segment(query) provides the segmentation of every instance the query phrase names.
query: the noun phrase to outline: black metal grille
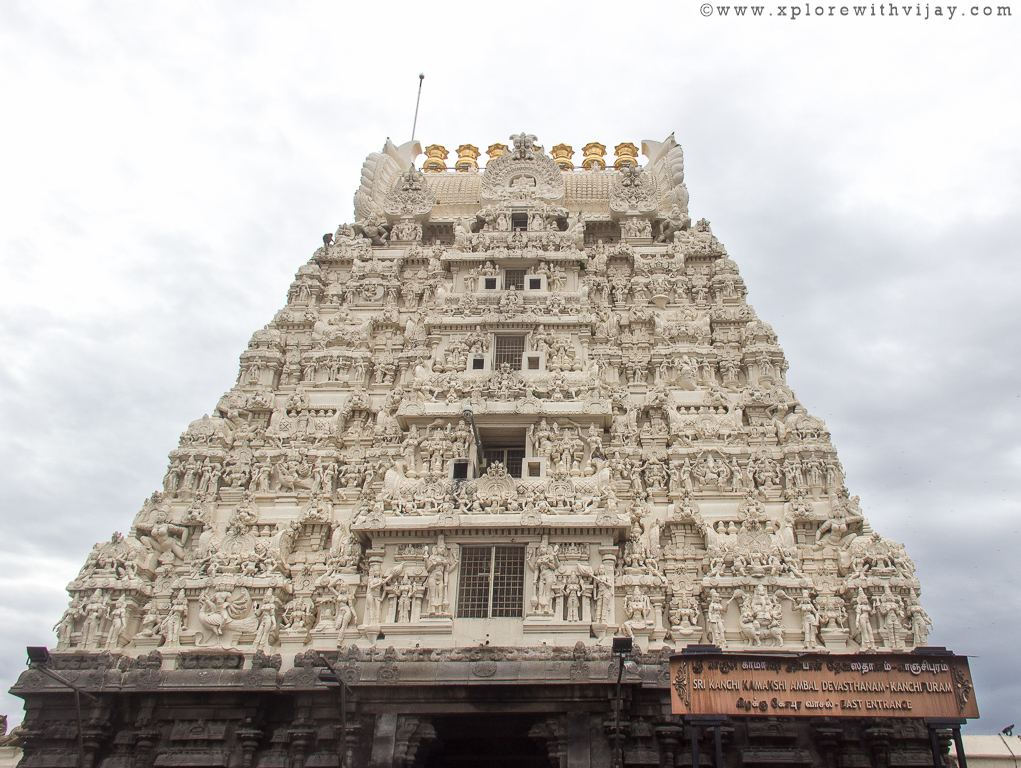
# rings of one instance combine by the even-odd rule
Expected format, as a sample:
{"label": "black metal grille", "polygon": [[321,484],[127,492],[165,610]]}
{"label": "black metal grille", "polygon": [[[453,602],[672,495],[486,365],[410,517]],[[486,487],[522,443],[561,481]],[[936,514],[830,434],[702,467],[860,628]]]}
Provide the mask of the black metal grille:
{"label": "black metal grille", "polygon": [[493,618],[522,616],[524,575],[524,548],[499,546],[495,548],[492,605],[492,614]]}
{"label": "black metal grille", "polygon": [[520,290],[524,290],[526,270],[520,269],[510,269],[505,270],[504,289],[509,290],[513,289]]}
{"label": "black metal grille", "polygon": [[507,363],[511,370],[521,370],[523,352],[526,338],[522,335],[501,335],[496,337],[495,352],[495,369],[500,370],[502,364]]}
{"label": "black metal grille", "polygon": [[505,466],[509,475],[519,479],[522,475],[522,466],[525,453],[524,449],[508,449],[506,452]]}
{"label": "black metal grille", "polygon": [[484,618],[488,617],[492,563],[492,547],[462,547],[461,568],[458,592],[458,618]]}
{"label": "black metal grille", "polygon": [[505,453],[502,449],[500,450],[486,449],[483,454],[487,467],[495,462],[504,462],[505,458]]}
{"label": "black metal grille", "polygon": [[524,449],[512,449],[496,448],[494,449],[486,449],[483,455],[488,465],[494,462],[499,462],[503,463],[508,474],[513,477],[518,478],[522,477],[522,470],[525,453]]}
{"label": "black metal grille", "polygon": [[519,617],[523,616],[524,547],[497,546],[493,547],[462,547],[461,572],[459,581],[457,614],[459,618],[498,618]]}

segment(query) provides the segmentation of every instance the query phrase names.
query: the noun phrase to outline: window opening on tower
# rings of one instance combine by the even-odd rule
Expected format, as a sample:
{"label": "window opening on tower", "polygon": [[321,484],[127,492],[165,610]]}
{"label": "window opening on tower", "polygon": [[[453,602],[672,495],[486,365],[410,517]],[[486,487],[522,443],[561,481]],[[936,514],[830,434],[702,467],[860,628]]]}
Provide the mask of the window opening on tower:
{"label": "window opening on tower", "polygon": [[522,334],[516,335],[497,335],[495,339],[494,352],[494,369],[499,371],[503,363],[508,363],[510,370],[521,370],[526,337]]}
{"label": "window opening on tower", "polygon": [[523,600],[525,548],[516,546],[466,546],[462,548],[457,607],[457,618],[513,618],[522,616]]}
{"label": "window opening on tower", "polygon": [[525,284],[525,278],[526,270],[522,269],[506,269],[504,279],[504,288],[507,290],[524,290]]}

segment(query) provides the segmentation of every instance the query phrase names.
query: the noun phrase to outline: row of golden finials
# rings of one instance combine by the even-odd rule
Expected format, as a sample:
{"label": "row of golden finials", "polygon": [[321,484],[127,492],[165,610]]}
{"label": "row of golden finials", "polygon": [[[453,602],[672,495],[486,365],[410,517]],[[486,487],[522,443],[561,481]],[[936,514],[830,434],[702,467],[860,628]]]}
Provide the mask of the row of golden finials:
{"label": "row of golden finials", "polygon": [[[426,158],[422,167],[424,172],[440,172],[451,170],[445,163],[449,154],[444,146],[433,144],[425,148]],[[458,156],[452,169],[456,171],[467,172],[479,169],[478,161],[480,149],[470,144],[463,144],[456,149]],[[584,169],[601,169],[606,167],[606,147],[598,142],[591,142],[583,148],[584,157],[581,164]],[[615,146],[616,158],[613,166],[618,169],[626,165],[637,165],[639,148],[629,141]],[[573,170],[575,166],[572,161],[574,150],[570,145],[558,144],[552,148],[550,154],[562,170]],[[490,146],[487,151],[488,158],[487,165],[508,150],[508,145],[497,143]]]}

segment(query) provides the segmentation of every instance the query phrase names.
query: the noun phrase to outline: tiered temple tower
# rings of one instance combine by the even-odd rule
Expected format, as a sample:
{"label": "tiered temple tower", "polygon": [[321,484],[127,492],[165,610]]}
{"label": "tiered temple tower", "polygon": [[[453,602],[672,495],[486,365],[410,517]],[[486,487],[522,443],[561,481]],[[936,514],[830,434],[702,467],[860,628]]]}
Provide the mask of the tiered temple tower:
{"label": "tiered temple tower", "polygon": [[[58,624],[54,667],[92,677],[113,697],[90,716],[91,760],[133,759],[133,765],[454,765],[476,729],[485,729],[519,765],[608,765],[611,638],[630,635],[636,646],[624,737],[634,764],[661,765],[683,739],[668,715],[666,658],[688,644],[711,643],[725,649],[847,651],[924,647],[929,626],[912,565],[902,546],[873,532],[850,492],[824,422],[806,412],[786,383],[787,362],[771,327],[754,314],[741,275],[705,219],[690,220],[681,149],[673,140],[651,142],[619,144],[610,166],[602,144],[590,143],[577,169],[566,144],[547,154],[529,134],[491,146],[483,169],[478,148],[464,143],[450,169],[445,148],[432,144],[419,170],[420,144],[387,145],[364,163],[353,225],[341,225],[298,271],[284,306],[242,353],[238,381],[210,414],[190,424],[171,456],[163,487],[143,504],[128,532],[96,546],[69,589],[72,603]],[[14,690],[29,698],[26,766],[57,765],[64,744],[50,698],[32,695],[30,671]],[[334,693],[316,678],[322,652],[350,685],[343,726]],[[759,733],[767,749],[798,753],[799,730]],[[898,724],[896,738],[925,738]]]}

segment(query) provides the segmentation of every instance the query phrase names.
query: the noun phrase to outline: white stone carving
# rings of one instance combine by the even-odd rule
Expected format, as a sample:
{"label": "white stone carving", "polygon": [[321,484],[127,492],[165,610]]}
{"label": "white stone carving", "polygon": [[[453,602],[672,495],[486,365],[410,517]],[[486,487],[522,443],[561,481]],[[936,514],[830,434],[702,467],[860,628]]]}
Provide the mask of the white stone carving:
{"label": "white stone carving", "polygon": [[926,644],[931,626],[904,546],[875,533],[848,488],[825,422],[807,412],[786,383],[787,363],[772,327],[756,317],[737,267],[704,219],[690,222],[681,148],[672,140],[643,143],[647,165],[562,171],[528,133],[483,171],[424,173],[413,167],[420,145],[387,146],[367,158],[356,200],[356,223],[340,225],[298,270],[283,307],[241,354],[238,380],[209,414],[191,423],[170,454],[161,489],[144,502],[128,532],[96,545],[69,588],[70,604],[54,628],[60,649],[135,654],[159,647],[165,658],[202,646],[278,654],[388,643],[396,648],[477,646],[606,643],[613,634],[631,634],[642,648],[707,641],[725,648],[779,647],[822,651],[906,649]]}
{"label": "white stone carving", "polygon": [[491,161],[486,167],[482,180],[481,197],[482,201],[539,200],[553,201],[563,198],[565,189],[562,172],[554,160],[545,154],[543,148],[535,145],[535,136],[522,133],[511,137],[514,144],[514,150]]}
{"label": "white stone carving", "polygon": [[421,144],[415,140],[397,147],[388,138],[382,151],[370,154],[363,165],[361,173],[361,182],[354,199],[355,216],[359,221],[382,213],[382,203],[384,197],[392,187],[398,175],[406,172],[418,155],[422,154]]}
{"label": "white stone carving", "polygon": [[[653,214],[658,210],[657,191],[656,184],[651,174],[647,173],[637,166],[631,165],[624,165],[620,170],[611,187],[609,198],[609,206],[611,211],[620,214]],[[650,228],[648,236],[652,237]],[[646,235],[632,235],[637,237]]]}
{"label": "white stone carving", "polygon": [[[394,187],[386,196],[383,203],[383,210],[388,216],[397,218],[412,217],[420,218],[428,216],[435,202],[435,195],[425,182],[425,174],[411,166],[406,172],[399,177]],[[410,238],[401,237],[395,232],[391,234],[395,240],[405,240]]]}

